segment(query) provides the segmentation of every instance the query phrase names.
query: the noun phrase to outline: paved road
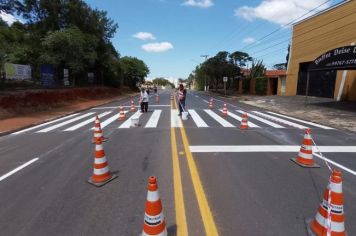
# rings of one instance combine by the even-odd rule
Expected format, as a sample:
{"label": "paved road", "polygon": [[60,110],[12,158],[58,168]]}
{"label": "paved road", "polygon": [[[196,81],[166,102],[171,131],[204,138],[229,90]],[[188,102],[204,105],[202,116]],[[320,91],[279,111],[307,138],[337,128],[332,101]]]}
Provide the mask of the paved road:
{"label": "paved road", "polygon": [[[240,103],[228,104],[230,116],[224,120],[220,118],[223,101],[215,100],[214,109],[209,111],[207,102],[210,98],[201,93],[189,92],[187,99],[187,108],[191,116],[187,121],[181,121],[177,115],[177,106],[170,99],[170,91],[160,91],[160,102],[156,103],[152,95],[148,113],[139,114],[141,127],[129,128],[129,122],[118,121],[118,105],[124,105],[128,109],[130,101],[117,102],[78,113],[5,136],[0,138],[0,226],[2,235],[137,235],[142,231],[147,179],[151,174],[157,177],[169,234],[188,235],[276,235],[307,235],[305,221],[314,218],[330,173],[323,160],[314,156],[321,169],[303,169],[288,159],[296,157],[306,127],[312,128],[314,139],[329,162],[341,167],[344,176],[343,189],[345,201],[346,229],[349,235],[356,234],[356,204],[356,146],[356,135],[318,124],[297,120]],[[104,146],[110,169],[120,177],[99,189],[85,182],[91,174],[94,155],[94,145],[90,143],[93,133],[93,117],[99,114],[105,137],[109,138]],[[245,131],[239,131],[242,110],[248,112],[251,129]],[[126,116],[131,117],[134,113],[128,112]]]}

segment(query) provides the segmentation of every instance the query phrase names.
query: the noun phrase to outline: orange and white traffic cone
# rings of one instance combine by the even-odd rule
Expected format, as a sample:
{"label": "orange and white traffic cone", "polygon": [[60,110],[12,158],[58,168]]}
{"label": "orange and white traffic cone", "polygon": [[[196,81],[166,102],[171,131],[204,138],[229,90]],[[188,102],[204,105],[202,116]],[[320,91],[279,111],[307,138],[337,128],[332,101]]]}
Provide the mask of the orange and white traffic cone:
{"label": "orange and white traffic cone", "polygon": [[248,118],[247,113],[244,113],[242,116],[242,118],[240,128],[241,130],[248,129]]}
{"label": "orange and white traffic cone", "polygon": [[211,97],[209,104],[209,109],[213,109],[213,99]]}
{"label": "orange and white traffic cone", "polygon": [[160,99],[160,98],[158,94],[156,94],[156,103],[159,103]]}
{"label": "orange and white traffic cone", "polygon": [[111,173],[109,169],[108,163],[106,158],[102,143],[100,140],[96,140],[95,152],[95,156],[93,168],[93,175],[88,180],[89,183],[99,187],[104,185],[117,177],[117,176]]}
{"label": "orange and white traffic cone", "polygon": [[136,110],[136,106],[135,108],[134,102],[135,101],[131,100],[131,104],[130,109],[131,112],[135,112]]}
{"label": "orange and white traffic cone", "polygon": [[92,141],[92,143],[96,143],[97,140],[101,140],[99,141],[104,142],[108,139],[104,137],[103,134],[100,123],[99,117],[97,115],[96,117],[94,127],[94,133]]}
{"label": "orange and white traffic cone", "polygon": [[311,135],[311,129],[307,129],[305,132],[303,142],[303,144],[302,144],[299,152],[297,158],[292,158],[291,160],[295,162],[297,164],[303,167],[315,168],[319,168],[320,166],[315,163],[312,152],[313,152],[312,147],[313,147]]}
{"label": "orange and white traffic cone", "polygon": [[343,205],[342,180],[341,172],[334,170],[330,178],[328,186],[325,190],[323,200],[319,207],[315,218],[310,225],[310,228],[315,235],[320,236],[327,236],[325,235],[334,236],[344,236],[346,235],[344,223],[345,219]]}
{"label": "orange and white traffic cone", "polygon": [[126,119],[125,112],[124,111],[124,107],[122,106],[120,106],[120,111],[118,120],[121,121]]}
{"label": "orange and white traffic cone", "polygon": [[159,193],[158,188],[156,177],[152,176],[147,180],[149,181],[148,186],[148,191],[147,195],[145,212],[143,228],[142,236],[154,235],[165,236],[167,235],[167,232],[165,219]]}
{"label": "orange and white traffic cone", "polygon": [[228,115],[227,105],[228,104],[224,103],[222,114],[222,116],[227,117]]}

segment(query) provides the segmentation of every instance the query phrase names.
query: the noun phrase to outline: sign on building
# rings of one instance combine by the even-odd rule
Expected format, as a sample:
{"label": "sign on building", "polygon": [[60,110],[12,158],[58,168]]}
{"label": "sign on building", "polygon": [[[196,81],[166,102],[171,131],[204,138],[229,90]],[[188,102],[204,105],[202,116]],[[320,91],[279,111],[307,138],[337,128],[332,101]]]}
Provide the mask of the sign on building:
{"label": "sign on building", "polygon": [[31,79],[31,67],[28,65],[13,64],[9,63],[5,63],[5,69],[6,79],[21,80],[27,80]]}
{"label": "sign on building", "polygon": [[52,65],[41,65],[41,82],[42,86],[47,87],[53,87],[55,85],[54,76],[54,70]]}

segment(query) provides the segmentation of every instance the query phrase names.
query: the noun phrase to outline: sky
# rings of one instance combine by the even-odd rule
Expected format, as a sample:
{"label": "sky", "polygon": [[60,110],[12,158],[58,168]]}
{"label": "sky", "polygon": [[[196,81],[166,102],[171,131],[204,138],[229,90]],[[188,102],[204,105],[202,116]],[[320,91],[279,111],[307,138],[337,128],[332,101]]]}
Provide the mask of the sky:
{"label": "sky", "polygon": [[[316,13],[342,1],[343,0],[85,0],[91,7],[107,11],[109,17],[115,21],[119,27],[112,41],[114,46],[121,56],[129,56],[136,57],[144,61],[150,69],[149,79],[163,77],[171,80],[179,78],[187,78],[197,65],[205,61],[205,55],[212,57],[220,51],[227,51],[231,53],[235,51],[242,51],[259,60],[263,60],[264,64],[269,68],[278,63],[286,63],[287,48],[291,38],[291,23]],[[8,22],[15,20],[12,16],[1,14],[2,19],[6,18]]]}

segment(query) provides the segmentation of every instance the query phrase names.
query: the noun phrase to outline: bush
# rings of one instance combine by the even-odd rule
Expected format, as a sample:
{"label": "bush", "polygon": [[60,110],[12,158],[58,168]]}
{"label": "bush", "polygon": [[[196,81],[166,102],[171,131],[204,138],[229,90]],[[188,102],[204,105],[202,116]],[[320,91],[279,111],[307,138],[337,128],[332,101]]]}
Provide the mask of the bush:
{"label": "bush", "polygon": [[264,77],[259,77],[257,78],[256,79],[256,83],[255,88],[256,94],[261,95],[266,95],[267,93],[267,86],[268,78]]}

